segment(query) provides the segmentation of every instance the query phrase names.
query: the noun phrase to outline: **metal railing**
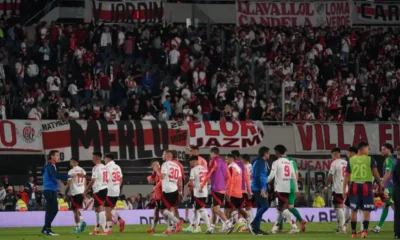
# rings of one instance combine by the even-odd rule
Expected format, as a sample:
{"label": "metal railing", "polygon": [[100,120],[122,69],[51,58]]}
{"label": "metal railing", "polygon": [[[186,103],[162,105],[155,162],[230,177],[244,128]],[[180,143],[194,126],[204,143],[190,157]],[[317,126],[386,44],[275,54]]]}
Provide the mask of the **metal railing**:
{"label": "metal railing", "polygon": [[27,25],[31,23],[36,23],[40,21],[40,19],[41,19],[54,8],[59,6],[59,0],[54,0],[52,1],[46,5],[43,9],[36,13],[36,14],[26,21],[26,23]]}

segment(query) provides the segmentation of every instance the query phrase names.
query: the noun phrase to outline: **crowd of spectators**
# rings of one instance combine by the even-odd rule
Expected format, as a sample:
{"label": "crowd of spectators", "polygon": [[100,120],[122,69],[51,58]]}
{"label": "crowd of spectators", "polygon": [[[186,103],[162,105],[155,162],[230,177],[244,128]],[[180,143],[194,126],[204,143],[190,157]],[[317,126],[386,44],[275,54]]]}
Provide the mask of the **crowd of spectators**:
{"label": "crowd of spectators", "polygon": [[[283,117],[287,121],[348,121],[367,120],[398,121],[400,113],[400,53],[400,35],[397,29],[322,28],[300,27],[291,28],[281,27],[269,27],[253,25],[249,27],[223,26],[213,27],[207,42],[207,29],[181,26],[170,26],[163,28],[157,26],[136,28],[129,26],[94,24],[67,26],[52,22],[24,26],[15,21],[2,19],[0,28],[4,32],[0,44],[0,119],[53,119],[68,120],[72,119],[99,120],[251,120],[280,121]],[[281,97],[283,85],[285,95]]]}

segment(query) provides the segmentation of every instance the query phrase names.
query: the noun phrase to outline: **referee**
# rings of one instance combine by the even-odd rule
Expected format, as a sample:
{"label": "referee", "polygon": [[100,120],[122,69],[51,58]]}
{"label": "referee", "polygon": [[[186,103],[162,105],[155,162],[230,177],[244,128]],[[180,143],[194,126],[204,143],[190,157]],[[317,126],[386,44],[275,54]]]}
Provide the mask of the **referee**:
{"label": "referee", "polygon": [[76,174],[66,175],[62,175],[57,172],[56,163],[59,162],[59,151],[55,150],[51,150],[49,154],[49,161],[45,165],[42,170],[43,180],[43,194],[46,201],[45,224],[42,229],[42,233],[49,236],[59,236],[51,230],[51,224],[57,214],[58,210],[57,192],[58,190],[58,180],[66,181],[70,178],[76,177]]}

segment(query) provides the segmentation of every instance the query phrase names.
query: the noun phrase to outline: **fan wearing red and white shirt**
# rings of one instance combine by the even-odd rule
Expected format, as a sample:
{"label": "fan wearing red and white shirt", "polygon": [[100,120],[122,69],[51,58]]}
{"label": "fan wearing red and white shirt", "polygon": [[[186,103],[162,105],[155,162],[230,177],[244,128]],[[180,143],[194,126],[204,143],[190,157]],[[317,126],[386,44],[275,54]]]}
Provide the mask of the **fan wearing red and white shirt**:
{"label": "fan wearing red and white shirt", "polygon": [[175,232],[177,233],[181,231],[183,223],[184,222],[180,220],[173,214],[178,203],[182,198],[183,185],[182,178],[183,174],[179,165],[173,162],[173,153],[170,149],[165,152],[165,161],[162,165],[161,169],[154,165],[153,170],[157,172],[157,176],[158,175],[162,181],[162,198],[161,211],[165,219],[168,224],[168,229],[163,233],[167,234],[171,234],[173,230],[174,224],[176,224]]}
{"label": "fan wearing red and white shirt", "polygon": [[400,79],[400,67],[396,72],[396,77],[399,81]]}
{"label": "fan wearing red and white shirt", "polygon": [[94,199],[93,198],[91,194],[89,194],[91,193],[87,194],[84,200],[83,205],[83,210],[87,211],[88,210],[93,210]]}
{"label": "fan wearing red and white shirt", "polygon": [[120,228],[121,233],[124,229],[125,225],[125,221],[121,218],[117,210],[114,209],[119,196],[120,196],[120,190],[123,180],[123,176],[121,168],[114,161],[114,155],[110,153],[105,155],[106,171],[107,171],[108,189],[105,204],[106,209],[107,231],[104,233],[107,235],[112,234],[113,217],[119,222]]}
{"label": "fan wearing red and white shirt", "polygon": [[217,85],[217,90],[216,97],[214,98],[219,99],[217,98],[222,97],[224,101],[225,99],[225,95],[228,89],[227,84],[224,82],[222,82]]}
{"label": "fan wearing red and white shirt", "polygon": [[50,92],[54,92],[57,97],[60,97],[60,93],[61,81],[59,77],[58,78],[57,73],[58,72],[54,71],[52,76],[49,76],[47,79],[47,91]]}
{"label": "fan wearing red and white shirt", "polygon": [[94,152],[93,155],[92,160],[95,166],[92,170],[92,178],[85,190],[83,194],[86,195],[91,188],[93,191],[94,203],[94,207],[96,214],[96,225],[94,230],[89,234],[93,235],[97,235],[100,233],[99,230],[100,224],[102,227],[105,234],[108,228],[107,227],[106,214],[104,210],[104,205],[106,200],[108,189],[107,191],[108,186],[107,169],[102,163],[102,152]]}
{"label": "fan wearing red and white shirt", "polygon": [[345,114],[343,114],[343,112],[341,108],[339,109],[338,110],[337,116],[336,114],[334,118],[334,119],[336,122],[340,122],[340,123],[345,121]]}
{"label": "fan wearing red and white shirt", "polygon": [[314,113],[312,112],[310,108],[306,110],[308,111],[305,113],[304,120],[309,121],[314,121],[315,119]]}
{"label": "fan wearing red and white shirt", "polygon": [[137,86],[137,84],[133,77],[134,76],[128,76],[125,81],[125,83],[128,88],[128,93],[132,92],[136,92]]}
{"label": "fan wearing red and white shirt", "polygon": [[357,80],[353,75],[352,73],[349,73],[349,75],[347,79],[346,78],[346,82],[349,86],[350,84],[350,90],[355,91],[356,89]]}
{"label": "fan wearing red and white shirt", "polygon": [[186,104],[183,110],[182,109],[183,116],[184,114],[184,120],[186,121],[190,121],[194,119],[192,119],[193,117],[193,111],[190,107],[189,104]]}

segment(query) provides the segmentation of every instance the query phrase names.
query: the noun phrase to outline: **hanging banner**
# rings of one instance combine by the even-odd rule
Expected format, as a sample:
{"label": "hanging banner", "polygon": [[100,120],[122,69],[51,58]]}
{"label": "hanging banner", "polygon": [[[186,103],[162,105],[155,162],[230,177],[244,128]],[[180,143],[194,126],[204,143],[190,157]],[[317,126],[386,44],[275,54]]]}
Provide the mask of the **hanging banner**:
{"label": "hanging banner", "polygon": [[337,147],[344,151],[346,151],[349,147],[354,146],[356,147],[359,142],[368,142],[370,146],[370,154],[380,154],[380,148],[385,143],[390,143],[395,147],[400,146],[400,125],[388,123],[381,124],[367,123],[356,123],[334,124],[317,124],[293,124],[296,153],[316,153],[329,154],[332,149]]}
{"label": "hanging banner", "polygon": [[324,27],[330,27],[334,28],[342,26],[351,26],[351,11],[352,7],[349,1],[323,2],[269,2],[245,1],[238,0],[236,3],[237,14],[236,12],[237,25],[240,26],[256,24],[260,24],[273,27],[278,26],[284,26],[288,27],[301,26]]}
{"label": "hanging banner", "polygon": [[306,186],[309,185],[310,192],[313,193],[317,190],[319,190],[324,187],[328,176],[328,174],[332,160],[330,159],[303,159],[295,158],[297,164],[299,176],[298,174],[298,187],[300,192],[306,192]]}
{"label": "hanging banner", "polygon": [[151,23],[162,23],[164,15],[164,5],[163,0],[150,0],[128,1],[106,1],[92,0],[93,7],[92,5],[93,18],[98,21],[107,22],[142,23],[140,24]]}
{"label": "hanging banner", "polygon": [[16,154],[23,153],[35,153],[40,154],[43,152],[42,137],[42,130],[40,121],[18,120],[14,120],[10,121],[6,120],[0,120],[0,151],[5,151]]}
{"label": "hanging banner", "polygon": [[190,139],[190,145],[199,147],[200,148],[210,148],[214,147],[223,148],[245,148],[257,146],[259,144],[263,141],[264,133],[264,127],[261,121],[189,121]]}
{"label": "hanging banner", "polygon": [[73,156],[77,156],[82,160],[88,160],[92,159],[92,153],[98,151],[104,153],[112,153],[120,160],[132,160],[161,158],[164,151],[169,149],[178,151],[178,160],[184,160],[187,143],[188,127],[185,122],[176,122],[170,121],[166,122],[150,121],[118,121],[114,122],[98,121],[42,121],[43,135],[43,142],[46,154],[51,150],[56,149],[60,151],[60,157],[61,161],[68,160]]}
{"label": "hanging banner", "polygon": [[362,23],[369,24],[393,24],[400,25],[400,4],[391,3],[393,4],[387,3],[374,3],[361,1],[359,2],[355,2],[356,9],[357,13],[357,17]]}
{"label": "hanging banner", "polygon": [[6,15],[10,17],[14,14],[16,13],[16,11],[20,9],[20,6],[21,0],[0,0],[0,14],[3,15],[5,14]]}

